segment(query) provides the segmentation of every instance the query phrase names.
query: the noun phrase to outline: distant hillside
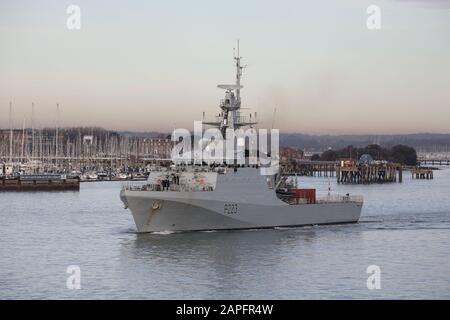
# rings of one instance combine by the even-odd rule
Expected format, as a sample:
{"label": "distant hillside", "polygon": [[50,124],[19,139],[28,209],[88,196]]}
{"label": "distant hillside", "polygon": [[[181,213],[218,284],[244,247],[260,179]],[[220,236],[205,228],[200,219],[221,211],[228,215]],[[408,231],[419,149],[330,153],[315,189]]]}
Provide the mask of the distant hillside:
{"label": "distant hillside", "polygon": [[[450,152],[450,134],[419,133],[415,134],[375,135],[367,135],[363,134],[357,135],[314,135],[298,133],[286,134],[288,133],[280,133],[280,146],[299,148],[310,152],[323,151],[330,148],[335,150],[344,148],[351,145],[355,147],[364,147],[371,144],[377,144],[384,147],[390,147],[401,144],[413,147],[419,152]],[[151,131],[140,132],[132,131],[120,131],[106,130],[102,128],[92,127],[81,127],[79,128],[60,128],[61,131],[68,131],[78,135],[92,134],[105,136],[109,134],[130,137],[161,138],[166,138],[170,133]],[[9,137],[9,129],[0,129],[0,135],[5,136],[5,139]],[[43,130],[51,134],[56,129],[52,128],[47,128]],[[18,133],[23,130],[15,128]]]}
{"label": "distant hillside", "polygon": [[[310,151],[322,151],[329,148],[336,149],[341,149],[351,145],[355,147],[364,147],[371,144],[377,144],[386,147],[390,147],[401,144],[414,147],[418,151],[428,151],[432,152],[443,151],[447,152],[450,151],[450,134],[431,134],[427,133],[388,135],[312,135],[299,133],[287,134],[280,133],[280,145],[287,147],[294,147]],[[121,135],[136,137],[165,137],[171,134],[152,131],[144,132],[123,131],[118,133]]]}
{"label": "distant hillside", "polygon": [[[386,135],[313,135],[298,133],[288,134],[280,133],[280,145],[287,147],[294,147],[310,151],[322,151],[329,148],[336,149],[341,149],[351,145],[355,147],[364,147],[371,144],[377,144],[386,147],[390,147],[401,144],[414,147],[417,151],[446,152],[450,152],[450,134],[436,134],[426,133],[408,134]],[[154,131],[139,132],[129,131],[119,131],[118,134],[131,137],[164,138],[171,134]]]}
{"label": "distant hillside", "polygon": [[294,134],[280,134],[280,145],[301,148],[307,151],[322,151],[329,148],[336,149],[340,149],[350,145],[357,147],[363,147],[370,144],[376,144],[387,147],[391,147],[400,144],[411,146],[420,151],[450,151],[450,134],[433,134],[425,133],[398,135],[312,135],[296,133]]}

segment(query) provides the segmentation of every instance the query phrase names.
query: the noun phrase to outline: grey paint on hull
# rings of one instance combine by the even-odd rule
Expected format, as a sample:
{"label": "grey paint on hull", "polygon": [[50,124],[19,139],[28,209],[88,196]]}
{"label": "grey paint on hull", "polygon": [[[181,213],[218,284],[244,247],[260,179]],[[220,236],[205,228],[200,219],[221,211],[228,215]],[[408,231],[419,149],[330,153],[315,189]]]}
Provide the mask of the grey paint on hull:
{"label": "grey paint on hull", "polygon": [[361,213],[362,203],[337,203],[289,205],[262,205],[236,202],[236,209],[230,210],[224,210],[225,206],[230,204],[229,202],[214,200],[187,198],[183,199],[171,197],[169,192],[128,191],[124,189],[121,193],[122,200],[130,209],[139,232],[172,231],[213,230],[259,228],[324,224],[353,223],[358,221]]}
{"label": "grey paint on hull", "polygon": [[280,200],[276,195],[275,190],[268,187],[267,176],[262,176],[257,168],[241,168],[236,172],[230,172],[218,175],[215,191],[188,192],[121,190],[121,198],[125,205],[130,209],[139,232],[211,230],[258,228],[323,224],[350,223],[359,221],[362,206],[362,202],[351,202],[308,204],[290,205]]}

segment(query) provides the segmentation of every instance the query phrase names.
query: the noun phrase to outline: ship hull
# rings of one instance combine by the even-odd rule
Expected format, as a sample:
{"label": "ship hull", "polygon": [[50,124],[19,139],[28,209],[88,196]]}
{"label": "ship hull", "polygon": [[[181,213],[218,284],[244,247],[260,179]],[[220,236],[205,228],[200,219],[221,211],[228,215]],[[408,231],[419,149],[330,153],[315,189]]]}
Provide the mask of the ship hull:
{"label": "ship hull", "polygon": [[360,218],[362,203],[352,202],[290,205],[280,201],[273,205],[265,203],[251,203],[247,201],[225,201],[218,199],[196,197],[199,193],[191,193],[181,198],[177,192],[162,192],[121,190],[121,199],[126,207],[131,210],[138,232],[185,231],[219,230],[265,228],[329,224],[335,224],[356,223]]}

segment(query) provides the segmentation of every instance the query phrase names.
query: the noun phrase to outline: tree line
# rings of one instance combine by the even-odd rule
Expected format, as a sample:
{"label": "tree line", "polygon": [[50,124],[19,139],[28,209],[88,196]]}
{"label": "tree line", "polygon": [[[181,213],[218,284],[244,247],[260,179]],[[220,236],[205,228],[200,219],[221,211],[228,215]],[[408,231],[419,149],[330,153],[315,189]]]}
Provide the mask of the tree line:
{"label": "tree line", "polygon": [[315,153],[310,160],[331,161],[335,161],[339,159],[348,159],[359,160],[363,154],[370,154],[374,160],[383,160],[398,163],[405,165],[417,165],[417,154],[415,148],[405,145],[396,145],[390,148],[385,148],[376,144],[372,144],[365,147],[355,147],[351,145],[341,149],[335,150],[330,149],[325,151],[320,155]]}

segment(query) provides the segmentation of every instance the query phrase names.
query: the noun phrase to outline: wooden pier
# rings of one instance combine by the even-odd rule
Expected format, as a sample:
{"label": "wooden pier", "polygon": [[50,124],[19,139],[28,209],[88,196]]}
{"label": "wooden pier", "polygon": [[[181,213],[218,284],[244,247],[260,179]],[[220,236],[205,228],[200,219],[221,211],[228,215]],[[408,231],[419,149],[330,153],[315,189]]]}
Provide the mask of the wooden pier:
{"label": "wooden pier", "polygon": [[300,160],[293,160],[288,163],[282,164],[283,174],[288,175],[310,176],[325,177],[334,177],[336,170],[335,168],[338,163],[334,161],[314,161],[304,160],[298,159]]}
{"label": "wooden pier", "polygon": [[415,168],[411,170],[413,179],[426,179],[428,180],[433,179],[433,170],[432,168],[424,167],[415,167]]}
{"label": "wooden pier", "polygon": [[360,184],[383,183],[402,182],[402,169],[401,165],[393,163],[384,163],[382,164],[359,165],[341,166],[336,166],[336,175],[338,183],[347,184]]}
{"label": "wooden pier", "polygon": [[347,184],[362,184],[381,183],[402,182],[403,178],[403,168],[400,164],[394,163],[386,163],[358,164],[354,160],[334,161],[320,161],[298,160],[291,160],[290,162],[282,164],[282,171],[283,175],[313,176],[320,177],[336,177],[338,183]]}
{"label": "wooden pier", "polygon": [[442,166],[446,165],[449,166],[450,164],[450,159],[435,159],[419,158],[418,160],[418,164],[421,165],[430,165],[434,166],[437,165]]}
{"label": "wooden pier", "polygon": [[73,190],[78,191],[80,187],[80,178],[72,178],[53,180],[55,179],[32,179],[22,180],[19,178],[10,179],[2,178],[0,181],[0,191],[52,191]]}

